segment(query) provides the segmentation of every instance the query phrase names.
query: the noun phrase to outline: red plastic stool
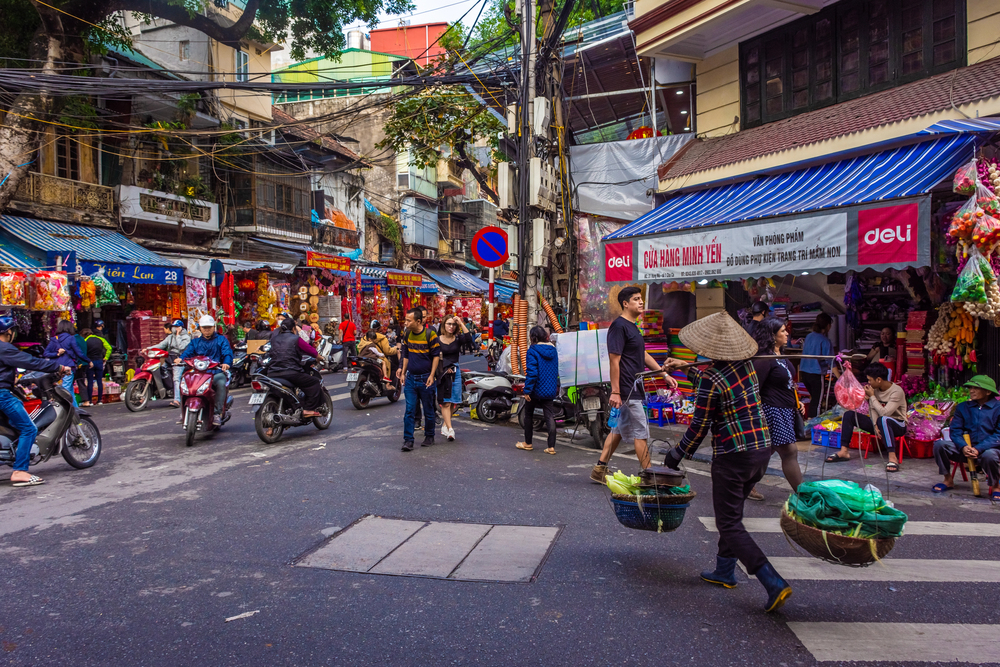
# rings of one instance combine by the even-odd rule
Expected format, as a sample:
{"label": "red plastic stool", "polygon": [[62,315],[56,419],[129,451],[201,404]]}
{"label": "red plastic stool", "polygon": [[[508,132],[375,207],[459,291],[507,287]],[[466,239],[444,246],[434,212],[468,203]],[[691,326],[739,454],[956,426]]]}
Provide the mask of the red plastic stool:
{"label": "red plastic stool", "polygon": [[968,481],[968,477],[967,472],[965,466],[957,462],[953,462],[951,474],[952,478],[954,478],[956,471],[960,471],[962,476],[963,481]]}
{"label": "red plastic stool", "polygon": [[897,455],[899,463],[902,463],[903,459],[903,454],[906,449],[909,446],[905,436],[900,436],[897,440]]}
{"label": "red plastic stool", "polygon": [[867,459],[868,455],[873,444],[877,447],[877,438],[873,435],[859,431],[857,432],[858,440],[858,450],[863,453],[862,455],[863,459]]}

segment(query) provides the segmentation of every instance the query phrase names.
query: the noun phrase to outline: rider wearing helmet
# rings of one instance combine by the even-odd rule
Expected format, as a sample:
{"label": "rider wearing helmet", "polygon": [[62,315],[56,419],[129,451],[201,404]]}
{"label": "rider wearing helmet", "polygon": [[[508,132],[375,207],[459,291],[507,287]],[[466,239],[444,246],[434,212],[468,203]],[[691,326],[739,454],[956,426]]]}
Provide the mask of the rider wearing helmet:
{"label": "rider wearing helmet", "polygon": [[215,426],[220,426],[223,412],[225,408],[227,395],[226,374],[218,371],[227,371],[232,363],[233,355],[231,347],[225,336],[217,334],[217,325],[213,317],[205,314],[199,321],[198,325],[201,332],[201,337],[193,339],[175,363],[179,364],[184,360],[198,356],[204,356],[220,364],[219,368],[212,371],[214,375],[212,383],[215,394],[215,414],[213,419]]}
{"label": "rider wearing helmet", "polygon": [[284,379],[302,390],[305,395],[303,417],[316,417],[321,416],[317,409],[322,401],[322,385],[320,380],[313,375],[303,372],[301,361],[302,355],[319,356],[318,351],[311,345],[303,340],[296,330],[297,325],[294,319],[288,318],[281,321],[279,328],[274,331],[270,340],[271,345],[270,352],[271,362],[267,373],[268,377]]}
{"label": "rider wearing helmet", "polygon": [[12,343],[15,333],[16,324],[13,317],[4,316],[0,318],[0,409],[7,417],[10,426],[19,432],[18,444],[11,479],[15,487],[30,486],[42,484],[44,480],[28,473],[30,451],[38,432],[19,398],[12,393],[16,374],[18,368],[51,373],[60,371],[65,375],[71,375],[74,371],[73,367],[61,365],[53,360],[37,358],[19,350]]}
{"label": "rider wearing helmet", "polygon": [[[160,349],[168,352],[168,358],[177,359],[187,349],[192,339],[186,328],[186,323],[181,319],[176,319],[170,325],[171,333],[157,345],[153,345],[150,349]],[[174,397],[170,404],[173,407],[180,407],[179,397],[180,393],[180,380],[184,370],[182,364],[176,363],[171,368],[172,372]]]}

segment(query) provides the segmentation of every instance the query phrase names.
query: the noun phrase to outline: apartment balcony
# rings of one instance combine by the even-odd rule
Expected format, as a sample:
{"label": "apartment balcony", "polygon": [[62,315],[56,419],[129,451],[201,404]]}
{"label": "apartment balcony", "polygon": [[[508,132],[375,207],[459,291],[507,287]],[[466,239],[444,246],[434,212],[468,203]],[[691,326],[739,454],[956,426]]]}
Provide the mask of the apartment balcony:
{"label": "apartment balcony", "polygon": [[110,225],[115,223],[115,192],[114,188],[62,178],[29,171],[21,181],[11,203],[10,208],[41,218],[74,223],[102,223]]}
{"label": "apartment balcony", "polygon": [[141,221],[173,226],[183,225],[183,229],[210,232],[219,232],[219,208],[217,204],[164,192],[144,188],[137,186],[119,186],[119,197],[122,217]]}

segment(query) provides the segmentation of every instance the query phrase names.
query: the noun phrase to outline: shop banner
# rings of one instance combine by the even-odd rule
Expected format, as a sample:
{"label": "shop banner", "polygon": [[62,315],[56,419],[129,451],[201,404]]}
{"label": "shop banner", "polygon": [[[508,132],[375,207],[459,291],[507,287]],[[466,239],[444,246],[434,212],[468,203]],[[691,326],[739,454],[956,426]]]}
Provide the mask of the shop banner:
{"label": "shop banner", "polygon": [[307,251],[307,266],[346,272],[350,272],[350,261],[349,257],[331,255],[312,251]]}
{"label": "shop banner", "polygon": [[417,288],[418,289],[422,287],[423,277],[419,274],[391,271],[387,271],[387,275],[386,279],[389,286]]}
{"label": "shop banner", "polygon": [[105,277],[112,283],[143,284],[178,285],[184,285],[184,275],[182,267],[174,267],[88,262],[80,262],[83,274],[92,275],[96,273],[98,269],[103,268]]}
{"label": "shop banner", "polygon": [[770,275],[841,267],[845,265],[848,253],[847,213],[837,213],[803,220],[791,220],[739,227],[717,227],[710,230],[652,239],[639,239],[637,251],[638,280],[682,280],[688,278],[711,278],[747,273]]}

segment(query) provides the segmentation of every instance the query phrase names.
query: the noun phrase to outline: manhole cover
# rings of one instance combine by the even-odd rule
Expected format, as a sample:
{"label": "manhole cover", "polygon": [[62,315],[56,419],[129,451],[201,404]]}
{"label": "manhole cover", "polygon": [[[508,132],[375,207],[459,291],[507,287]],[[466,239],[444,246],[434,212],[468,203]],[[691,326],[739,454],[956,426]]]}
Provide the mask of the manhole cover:
{"label": "manhole cover", "polygon": [[536,578],[561,529],[557,527],[521,526],[402,520],[366,515],[302,558],[296,566],[385,575],[430,577],[455,580],[529,583]]}

